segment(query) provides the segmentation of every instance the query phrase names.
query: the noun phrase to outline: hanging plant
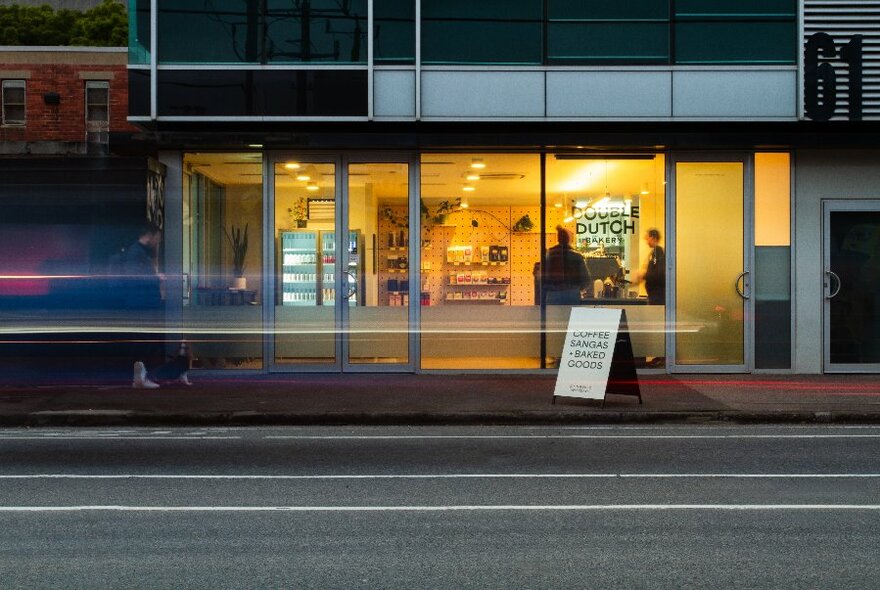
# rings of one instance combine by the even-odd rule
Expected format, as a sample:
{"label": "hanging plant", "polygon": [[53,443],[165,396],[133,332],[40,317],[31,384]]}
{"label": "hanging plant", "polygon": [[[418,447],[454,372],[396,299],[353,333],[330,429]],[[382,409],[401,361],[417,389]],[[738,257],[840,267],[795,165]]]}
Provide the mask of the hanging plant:
{"label": "hanging plant", "polygon": [[386,206],[381,209],[381,214],[383,218],[396,227],[408,228],[409,224],[406,216],[397,213],[390,207]]}
{"label": "hanging plant", "polygon": [[533,229],[534,225],[528,214],[527,214],[522,217],[513,225],[512,230],[514,232],[518,232],[523,233],[531,231]]}

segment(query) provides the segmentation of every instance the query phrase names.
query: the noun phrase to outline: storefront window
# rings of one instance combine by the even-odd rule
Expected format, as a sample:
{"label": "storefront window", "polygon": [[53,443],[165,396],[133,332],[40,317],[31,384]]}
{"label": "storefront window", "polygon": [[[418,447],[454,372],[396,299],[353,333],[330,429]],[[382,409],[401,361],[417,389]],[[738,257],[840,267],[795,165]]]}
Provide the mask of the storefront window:
{"label": "storefront window", "polygon": [[184,283],[183,324],[187,339],[192,343],[193,367],[211,369],[258,369],[263,367],[262,310],[264,295],[262,291],[262,212],[263,192],[261,155],[247,153],[227,154],[185,154],[184,159],[184,232],[183,261]]}
{"label": "storefront window", "polygon": [[[665,157],[660,154],[635,155],[623,158],[607,158],[578,154],[556,154],[547,156],[546,207],[546,247],[548,255],[543,268],[537,271],[543,279],[542,297],[546,303],[547,366],[553,366],[561,353],[571,307],[575,305],[599,305],[625,309],[635,357],[640,365],[664,367],[665,347]],[[570,244],[562,246],[583,259],[587,279],[582,278],[578,272],[577,258],[562,254],[559,244],[567,240]]]}
{"label": "storefront window", "polygon": [[424,369],[531,369],[540,367],[540,312],[535,268],[540,259],[540,156],[536,154],[427,154],[422,157],[421,188],[421,362]]}

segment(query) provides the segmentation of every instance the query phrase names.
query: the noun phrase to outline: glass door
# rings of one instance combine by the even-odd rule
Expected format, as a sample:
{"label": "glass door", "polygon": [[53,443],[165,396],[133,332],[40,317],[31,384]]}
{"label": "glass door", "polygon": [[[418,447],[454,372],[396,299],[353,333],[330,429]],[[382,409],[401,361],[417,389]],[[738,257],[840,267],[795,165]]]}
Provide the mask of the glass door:
{"label": "glass door", "polygon": [[880,372],[880,291],[877,286],[880,282],[880,201],[826,201],[823,206],[824,336],[824,367],[826,372]]}
{"label": "glass door", "polygon": [[751,166],[748,158],[678,157],[673,159],[673,200],[671,227],[671,277],[670,286],[673,304],[668,316],[671,329],[666,337],[671,354],[670,370],[681,372],[744,372],[750,369],[751,313],[751,189]]}
{"label": "glass door", "polygon": [[273,269],[267,291],[273,293],[274,303],[266,320],[270,330],[269,346],[274,370],[336,370],[340,365],[338,338],[340,319],[337,311],[339,271],[336,223],[338,203],[336,196],[338,163],[332,160],[311,160],[293,156],[275,159],[270,170],[272,191],[269,210],[273,227],[270,262]]}
{"label": "glass door", "polygon": [[411,214],[410,188],[415,185],[410,177],[414,167],[407,161],[358,161],[352,159],[346,163],[343,178],[346,194],[344,201],[342,232],[348,237],[340,270],[343,279],[342,296],[346,303],[341,308],[344,337],[342,341],[343,368],[348,371],[376,371],[413,370],[415,338],[412,328],[420,300],[420,290],[410,278],[417,277],[412,254],[418,245],[411,230],[418,222]]}

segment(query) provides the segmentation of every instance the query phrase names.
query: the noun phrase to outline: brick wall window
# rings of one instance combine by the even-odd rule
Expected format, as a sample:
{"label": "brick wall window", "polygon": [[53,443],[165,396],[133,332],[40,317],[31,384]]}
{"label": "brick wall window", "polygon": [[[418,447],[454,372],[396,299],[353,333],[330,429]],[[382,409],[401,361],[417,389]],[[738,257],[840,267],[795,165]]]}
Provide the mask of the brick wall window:
{"label": "brick wall window", "polygon": [[2,80],[2,125],[24,125],[26,121],[25,96],[26,84],[24,80]]}
{"label": "brick wall window", "polygon": [[87,81],[85,89],[85,110],[87,141],[91,143],[99,143],[104,144],[108,143],[108,137],[110,116],[109,111],[109,82],[101,81]]}

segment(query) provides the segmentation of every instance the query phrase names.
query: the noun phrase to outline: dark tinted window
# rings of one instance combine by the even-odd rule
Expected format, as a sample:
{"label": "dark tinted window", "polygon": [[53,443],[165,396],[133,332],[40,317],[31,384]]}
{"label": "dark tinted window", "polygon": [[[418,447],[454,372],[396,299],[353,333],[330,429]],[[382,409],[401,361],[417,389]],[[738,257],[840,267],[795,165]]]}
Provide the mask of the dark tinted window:
{"label": "dark tinted window", "polygon": [[366,63],[367,15],[366,0],[313,0],[306,2],[239,0],[159,0],[159,55],[162,63],[292,63],[307,62]]}
{"label": "dark tinted window", "polygon": [[293,3],[289,0],[266,0],[267,11],[266,18],[265,61],[272,63],[308,62],[367,63],[366,45],[368,36],[366,0],[313,0]]}
{"label": "dark tinted window", "polygon": [[669,0],[636,0],[625,2],[610,0],[548,0],[547,59],[551,63],[669,63]]}
{"label": "dark tinted window", "polygon": [[543,39],[543,2],[539,0],[445,0],[441,2],[428,0],[422,2],[422,60],[426,63],[447,64],[466,63],[509,64],[538,64],[542,63]]}
{"label": "dark tinted window", "polygon": [[129,115],[134,116],[150,116],[150,72],[147,70],[128,70],[128,107]]}
{"label": "dark tinted window", "polygon": [[365,116],[367,112],[367,76],[365,71],[316,71],[299,70],[291,71],[160,71],[158,92],[159,114],[165,116]]}
{"label": "dark tinted window", "polygon": [[376,64],[389,63],[413,63],[415,56],[415,3],[411,0],[374,0],[374,60]]}
{"label": "dark tinted window", "polygon": [[675,63],[768,63],[791,64],[796,62],[796,3],[792,0],[676,0],[675,5]]}

